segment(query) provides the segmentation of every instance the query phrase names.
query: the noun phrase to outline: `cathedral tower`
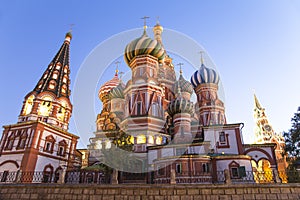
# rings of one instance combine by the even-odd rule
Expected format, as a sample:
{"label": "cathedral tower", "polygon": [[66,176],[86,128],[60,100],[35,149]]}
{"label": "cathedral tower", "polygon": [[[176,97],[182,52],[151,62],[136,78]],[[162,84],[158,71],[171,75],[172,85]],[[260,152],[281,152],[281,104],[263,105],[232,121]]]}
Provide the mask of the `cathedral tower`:
{"label": "cathedral tower", "polygon": [[193,88],[191,84],[183,78],[182,71],[180,68],[180,74],[179,79],[175,82],[174,87],[174,92],[176,96],[176,98],[170,102],[169,106],[168,107],[168,113],[172,118],[172,120],[174,124],[174,131],[172,135],[173,137],[173,142],[178,144],[179,143],[191,143],[192,141],[191,126],[191,115],[193,114],[194,110],[193,104],[190,100],[190,98],[193,92]]}
{"label": "cathedral tower", "polygon": [[208,68],[204,65],[204,61],[201,57],[201,65],[200,69],[195,72],[191,78],[191,82],[194,88],[195,92],[197,96],[198,104],[198,108],[196,108],[196,112],[198,112],[199,121],[200,125],[206,126],[213,125],[221,125],[226,124],[226,121],[224,104],[218,97],[218,90],[219,76],[215,70]]}
{"label": "cathedral tower", "polygon": [[54,172],[65,167],[72,168],[76,165],[74,158],[78,137],[68,132],[69,121],[72,113],[72,105],[70,101],[70,78],[69,47],[72,37],[72,33],[68,32],[61,47],[48,66],[34,89],[25,96],[22,108],[16,124],[4,126],[4,130],[0,144],[0,171],[15,171],[19,170],[24,171],[42,171],[46,174],[43,181],[50,182],[54,180],[49,177]]}
{"label": "cathedral tower", "polygon": [[69,62],[69,47],[72,37],[71,32],[67,33],[63,44],[55,56],[50,63],[40,79],[34,89],[26,95],[23,104],[19,118],[18,122],[37,121],[36,120],[45,122],[63,130],[67,130],[72,111],[72,105],[69,98],[70,94],[70,90],[69,88],[70,84],[69,73],[70,75]]}

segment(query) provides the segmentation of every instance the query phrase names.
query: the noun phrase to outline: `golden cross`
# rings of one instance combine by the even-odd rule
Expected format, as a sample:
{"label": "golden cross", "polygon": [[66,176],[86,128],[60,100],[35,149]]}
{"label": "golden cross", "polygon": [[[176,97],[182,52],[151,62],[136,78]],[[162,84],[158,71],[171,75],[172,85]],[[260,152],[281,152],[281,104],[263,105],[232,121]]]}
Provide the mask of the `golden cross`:
{"label": "golden cross", "polygon": [[157,16],[156,19],[156,23],[159,24],[159,16]]}
{"label": "golden cross", "polygon": [[180,74],[182,74],[182,65],[185,65],[183,63],[179,63],[176,65],[180,67]]}
{"label": "golden cross", "polygon": [[117,74],[119,70],[118,70],[120,62],[121,61],[117,61],[115,62],[116,66],[116,71],[115,69],[116,74]]}
{"label": "golden cross", "polygon": [[71,24],[69,25],[70,27],[70,32],[71,32],[73,27],[75,24]]}
{"label": "golden cross", "polygon": [[146,30],[147,26],[147,24],[146,26],[147,21],[145,21],[151,17],[145,16],[142,18],[140,18],[144,20],[144,30]]}
{"label": "golden cross", "polygon": [[205,52],[204,51],[200,51],[199,53],[201,56],[201,65],[204,64],[204,60],[203,55]]}

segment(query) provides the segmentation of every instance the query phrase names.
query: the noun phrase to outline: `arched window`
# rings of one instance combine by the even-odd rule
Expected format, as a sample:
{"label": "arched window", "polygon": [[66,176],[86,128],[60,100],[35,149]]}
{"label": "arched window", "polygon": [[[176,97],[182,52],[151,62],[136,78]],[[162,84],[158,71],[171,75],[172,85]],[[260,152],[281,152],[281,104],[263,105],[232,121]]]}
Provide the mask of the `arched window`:
{"label": "arched window", "polygon": [[44,116],[49,116],[51,110],[52,102],[51,104],[52,100],[50,97],[44,97],[42,102],[40,104],[39,110],[38,114]]}
{"label": "arched window", "polygon": [[67,86],[64,84],[61,89],[61,91],[62,93],[66,93],[67,90]]}
{"label": "arched window", "polygon": [[56,86],[56,82],[53,80],[51,80],[49,84],[49,89],[53,90],[53,88],[54,90]]}
{"label": "arched window", "polygon": [[158,108],[158,104],[157,103],[153,103],[151,106],[152,114],[154,116],[159,116]]}
{"label": "arched window", "polygon": [[160,145],[161,143],[162,145],[162,137],[161,136],[157,136],[156,138],[156,142],[155,140],[156,144]]}
{"label": "arched window", "polygon": [[58,77],[58,72],[56,70],[53,74],[52,78],[55,79],[59,78]]}
{"label": "arched window", "polygon": [[48,73],[45,73],[43,77],[43,79],[46,79],[48,75]]}
{"label": "arched window", "polygon": [[31,95],[26,101],[23,112],[24,115],[28,115],[31,111],[33,106],[34,95]]}
{"label": "arched window", "polygon": [[107,140],[105,144],[105,149],[110,149],[111,147],[111,141],[109,140]]}
{"label": "arched window", "polygon": [[54,169],[52,165],[50,164],[49,164],[45,166],[43,172],[43,181],[41,182],[46,183],[50,183],[52,180],[53,171]]}
{"label": "arched window", "polygon": [[63,83],[65,83],[66,85],[68,78],[68,76],[66,75],[64,75],[63,79]]}
{"label": "arched window", "polygon": [[137,137],[137,144],[145,144],[146,142],[146,136],[144,135],[140,135],[138,136]]}
{"label": "arched window", "polygon": [[26,132],[23,132],[22,135],[20,135],[19,139],[20,137],[19,142],[17,148],[18,149],[24,149],[25,147],[26,141],[28,136]]}
{"label": "arched window", "polygon": [[61,156],[65,156],[66,154],[67,144],[65,140],[63,140],[59,142],[58,148],[57,155]]}
{"label": "arched window", "polygon": [[63,119],[65,119],[66,111],[66,106],[67,106],[66,102],[62,102],[62,103],[59,109],[58,108],[57,116],[58,120],[62,121],[66,121]]}
{"label": "arched window", "polygon": [[68,73],[68,66],[65,66],[64,69],[64,73]]}
{"label": "arched window", "polygon": [[6,145],[6,149],[5,147],[6,150],[11,150],[13,147],[15,139],[14,133],[11,133],[11,134],[8,138]]}
{"label": "arched window", "polygon": [[49,153],[53,153],[54,146],[55,140],[53,136],[51,135],[50,135],[45,138],[44,151]]}
{"label": "arched window", "polygon": [[58,70],[61,68],[60,63],[57,63],[56,68]]}
{"label": "arched window", "polygon": [[142,102],[140,101],[136,103],[136,107],[137,111],[136,110],[137,115],[141,115],[142,113]]}
{"label": "arched window", "polygon": [[149,135],[148,138],[148,143],[150,144],[154,144],[154,137],[151,135]]}

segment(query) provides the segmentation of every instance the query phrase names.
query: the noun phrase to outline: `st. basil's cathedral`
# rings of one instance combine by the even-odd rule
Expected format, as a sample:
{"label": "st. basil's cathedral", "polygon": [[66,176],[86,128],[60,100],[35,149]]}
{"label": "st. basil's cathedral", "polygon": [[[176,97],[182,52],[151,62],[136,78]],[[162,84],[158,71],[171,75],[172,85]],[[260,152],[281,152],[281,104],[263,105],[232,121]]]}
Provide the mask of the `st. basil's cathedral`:
{"label": "st. basil's cathedral", "polygon": [[[264,160],[276,181],[281,182],[278,173],[278,166],[286,166],[284,158],[277,159],[282,154],[284,145],[283,138],[275,135],[256,97],[255,98],[256,105],[255,109],[257,124],[260,128],[256,133],[258,139],[256,144],[244,144],[242,135],[243,123],[227,123],[224,104],[218,95],[220,77],[217,71],[206,65],[205,61],[201,57],[200,68],[190,75],[190,80],[186,80],[181,69],[177,78],[173,62],[163,44],[163,28],[158,22],[153,28],[154,38],[150,38],[145,27],[141,36],[128,43],[124,50],[124,59],[131,72],[131,79],[125,83],[121,79],[117,70],[112,78],[100,87],[98,96],[102,104],[102,109],[96,117],[96,130],[87,148],[88,154],[88,165],[91,167],[107,165],[114,169],[119,183],[208,183],[217,182],[227,176],[236,181],[246,181],[247,174],[259,169],[259,161]],[[4,175],[12,171],[43,171],[48,176],[62,169],[73,170],[78,164],[76,157],[76,147],[79,137],[68,132],[69,121],[72,113],[72,105],[70,101],[70,81],[69,46],[73,35],[69,32],[65,37],[63,44],[42,75],[35,88],[25,96],[22,108],[16,124],[5,125],[0,144],[0,171]],[[192,102],[191,97],[195,93],[197,102]]]}

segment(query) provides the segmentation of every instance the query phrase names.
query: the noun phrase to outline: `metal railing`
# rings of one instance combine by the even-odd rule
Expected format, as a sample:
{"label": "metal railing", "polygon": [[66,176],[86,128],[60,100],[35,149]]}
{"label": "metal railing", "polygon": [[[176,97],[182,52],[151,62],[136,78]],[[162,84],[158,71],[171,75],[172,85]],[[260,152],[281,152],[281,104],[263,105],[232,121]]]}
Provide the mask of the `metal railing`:
{"label": "metal railing", "polygon": [[[300,183],[300,171],[245,171],[241,173],[233,174],[229,172],[229,176],[228,174],[227,177],[224,171],[218,171],[215,173],[203,173],[191,174],[182,172],[181,174],[176,174],[175,178],[176,184],[186,184],[190,183],[199,184],[223,184],[227,182],[226,178],[230,180],[231,183],[245,183],[262,184],[285,183]],[[63,177],[59,173],[43,172],[38,171],[32,172],[13,171],[11,172],[7,171],[3,172],[0,172],[0,184],[15,183],[53,183],[82,184],[111,184],[111,174],[106,174],[100,171],[95,171],[79,170],[77,171],[66,171]],[[170,184],[170,177],[164,176],[159,177],[154,177],[153,182],[155,184]],[[134,180],[139,179],[133,173],[131,179]],[[58,179],[65,179],[62,181]]]}

